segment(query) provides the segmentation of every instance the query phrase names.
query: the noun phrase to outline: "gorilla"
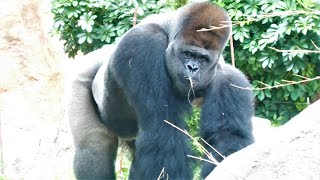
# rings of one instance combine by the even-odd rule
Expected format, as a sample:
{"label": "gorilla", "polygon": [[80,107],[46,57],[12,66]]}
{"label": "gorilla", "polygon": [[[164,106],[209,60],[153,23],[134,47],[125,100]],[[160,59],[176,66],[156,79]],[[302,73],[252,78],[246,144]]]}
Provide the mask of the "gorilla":
{"label": "gorilla", "polygon": [[[95,57],[89,55],[86,62],[80,67],[72,67],[77,70],[69,86],[69,96],[67,107],[67,115],[69,119],[75,146],[74,171],[77,179],[115,179],[115,160],[120,139],[127,142],[134,153],[129,178],[139,180],[148,179],[157,179],[163,170],[166,178],[186,180],[193,178],[192,169],[193,159],[186,156],[191,153],[188,137],[165,122],[164,119],[183,129],[187,129],[185,119],[190,115],[193,106],[191,101],[201,99],[201,118],[199,135],[207,142],[225,156],[229,155],[253,143],[252,126],[251,121],[254,111],[253,96],[251,90],[245,90],[232,86],[250,87],[249,81],[240,71],[222,61],[222,53],[230,35],[231,27],[218,28],[210,31],[196,31],[203,28],[217,27],[226,22],[230,22],[227,12],[220,7],[209,2],[198,2],[183,7],[171,13],[149,16],[144,20],[125,34],[113,51],[102,49],[99,55]],[[215,165],[203,162],[201,174],[204,179],[214,169]],[[207,147],[218,161],[223,160],[211,148]]]}

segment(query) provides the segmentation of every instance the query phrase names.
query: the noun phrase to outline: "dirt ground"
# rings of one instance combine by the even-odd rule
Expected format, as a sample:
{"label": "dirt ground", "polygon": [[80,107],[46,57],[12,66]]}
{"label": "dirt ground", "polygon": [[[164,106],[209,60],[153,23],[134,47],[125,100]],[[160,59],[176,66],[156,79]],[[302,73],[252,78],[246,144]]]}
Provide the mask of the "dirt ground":
{"label": "dirt ground", "polygon": [[52,17],[50,13],[50,0],[0,0],[0,7],[0,114],[2,149],[2,160],[1,167],[3,172],[1,176],[11,179],[72,179],[72,157],[73,151],[71,134],[69,132],[68,123],[64,120],[63,85],[63,63],[68,60],[63,53],[63,48],[57,37],[51,37],[48,33],[52,25]]}

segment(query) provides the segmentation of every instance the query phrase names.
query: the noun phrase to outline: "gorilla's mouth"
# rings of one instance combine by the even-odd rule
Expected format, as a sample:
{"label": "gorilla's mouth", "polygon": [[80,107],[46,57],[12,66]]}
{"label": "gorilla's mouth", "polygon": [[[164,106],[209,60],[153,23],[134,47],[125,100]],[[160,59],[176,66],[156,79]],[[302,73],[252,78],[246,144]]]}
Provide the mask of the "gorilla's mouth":
{"label": "gorilla's mouth", "polygon": [[188,100],[191,105],[194,106],[193,101],[194,100],[196,99],[195,93],[194,86],[196,82],[193,78],[192,80],[192,77],[189,76],[185,76],[184,78],[189,81],[190,87],[190,88],[188,92]]}
{"label": "gorilla's mouth", "polygon": [[179,92],[183,94],[183,96],[187,96],[190,101],[192,101],[195,97],[198,91],[202,88],[201,83],[196,77],[193,77],[185,75],[180,74],[179,78],[176,79],[176,86],[179,91]]}
{"label": "gorilla's mouth", "polygon": [[189,84],[191,89],[193,89],[195,84],[196,84],[196,80],[189,76],[184,76],[184,79],[188,81]]}
{"label": "gorilla's mouth", "polygon": [[188,80],[190,84],[190,88],[193,89],[194,85],[196,82],[196,81],[189,76],[185,76],[186,79]]}

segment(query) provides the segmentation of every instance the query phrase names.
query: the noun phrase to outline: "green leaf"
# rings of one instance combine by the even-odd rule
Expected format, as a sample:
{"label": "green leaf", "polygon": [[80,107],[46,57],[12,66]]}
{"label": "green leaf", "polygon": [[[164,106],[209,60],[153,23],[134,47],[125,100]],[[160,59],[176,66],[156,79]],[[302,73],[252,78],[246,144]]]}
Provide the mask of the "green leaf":
{"label": "green leaf", "polygon": [[293,93],[292,91],[290,96],[292,100],[296,101],[299,97],[297,93],[297,91],[293,91]]}
{"label": "green leaf", "polygon": [[289,92],[293,92],[294,90],[293,85],[287,85],[286,87]]}
{"label": "green leaf", "polygon": [[78,40],[79,45],[80,44],[83,44],[86,40],[86,36],[82,36],[84,37],[80,37]]}
{"label": "green leaf", "polygon": [[262,67],[265,68],[267,67],[269,63],[269,59],[266,59],[264,62],[263,60]]}
{"label": "green leaf", "polygon": [[90,44],[94,41],[93,40],[91,36],[87,36],[87,38],[86,39],[89,44]]}
{"label": "green leaf", "polygon": [[265,95],[266,97],[271,98],[272,97],[271,93],[269,89],[265,90]]}
{"label": "green leaf", "polygon": [[253,93],[255,97],[261,92],[258,90],[254,90]]}
{"label": "green leaf", "polygon": [[258,94],[258,98],[261,102],[265,97],[265,95],[263,91],[259,91],[261,92]]}
{"label": "green leaf", "polygon": [[292,69],[294,65],[295,64],[291,63],[287,66],[286,67],[287,72],[288,71],[292,70]]}

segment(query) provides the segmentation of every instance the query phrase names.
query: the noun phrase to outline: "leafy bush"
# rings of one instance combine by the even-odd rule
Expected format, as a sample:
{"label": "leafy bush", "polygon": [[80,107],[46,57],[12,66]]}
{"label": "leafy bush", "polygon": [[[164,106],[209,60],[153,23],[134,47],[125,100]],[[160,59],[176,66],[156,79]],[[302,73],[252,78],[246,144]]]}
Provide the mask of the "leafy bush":
{"label": "leafy bush", "polygon": [[64,51],[71,57],[73,57],[80,51],[86,54],[101,47],[106,44],[110,44],[116,41],[123,34],[133,26],[133,15],[136,5],[138,5],[137,13],[140,19],[149,14],[159,13],[162,6],[163,5],[155,0],[149,0],[148,2],[145,0],[116,0],[112,1],[108,0],[52,0],[52,12],[54,16],[54,21],[55,23],[53,29],[55,31],[60,35],[60,39],[64,41]]}
{"label": "leafy bush", "polygon": [[178,9],[178,8],[183,6],[188,3],[188,0],[166,0],[166,2],[167,6],[171,8],[172,9]]}
{"label": "leafy bush", "polygon": [[[234,23],[241,22],[233,27],[233,32],[236,66],[242,70],[251,80],[254,87],[258,87],[273,86],[287,83],[282,80],[293,81],[301,81],[304,77],[309,78],[313,78],[320,75],[320,53],[288,52],[278,52],[271,48],[286,50],[294,50],[305,49],[319,51],[313,42],[319,47],[320,45],[320,18],[319,14],[320,6],[312,0],[288,0],[282,1],[260,0],[254,0],[250,1],[240,0],[233,1],[229,0],[221,0],[218,3],[228,10],[229,15]],[[256,105],[256,115],[262,117],[272,120],[273,124],[278,125],[282,124],[286,122],[300,111],[307,107],[308,98],[315,100],[317,95],[320,91],[320,81],[313,81],[311,82],[295,85],[291,85],[275,89],[259,90],[254,91],[257,100]],[[229,49],[227,46],[226,51],[226,59],[231,59]],[[261,20],[255,21],[247,21],[250,16],[256,19],[261,18]],[[270,16],[272,14],[278,14],[274,17]],[[316,9],[318,13],[312,11]],[[279,14],[285,14],[288,14],[280,16]]]}

